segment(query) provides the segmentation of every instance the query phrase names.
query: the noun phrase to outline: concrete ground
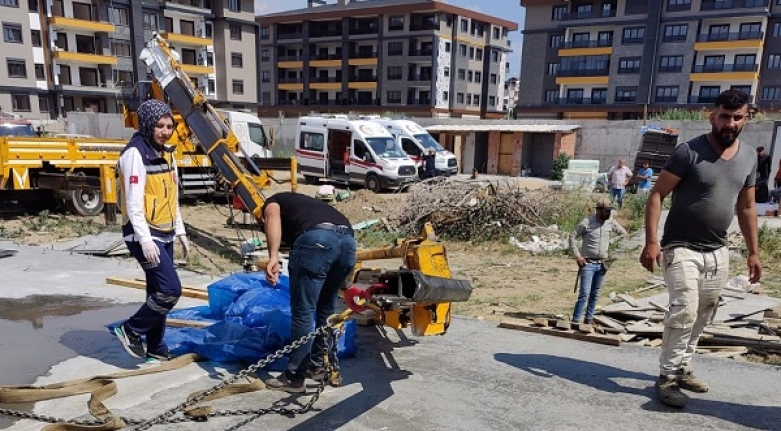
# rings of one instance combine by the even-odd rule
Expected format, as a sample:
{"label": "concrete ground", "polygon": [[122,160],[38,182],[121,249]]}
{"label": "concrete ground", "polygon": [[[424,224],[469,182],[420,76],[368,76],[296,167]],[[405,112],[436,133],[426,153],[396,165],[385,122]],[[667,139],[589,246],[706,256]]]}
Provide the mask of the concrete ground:
{"label": "concrete ground", "polygon": [[[328,388],[310,413],[293,417],[273,415],[254,418],[243,416],[212,419],[208,422],[156,426],[151,429],[190,430],[238,429],[255,430],[584,430],[636,430],[659,429],[692,430],[781,430],[781,368],[698,356],[694,365],[699,375],[713,386],[707,394],[695,394],[683,411],[666,407],[657,402],[653,389],[659,349],[631,346],[611,347],[497,328],[494,323],[455,317],[448,334],[440,337],[416,338],[381,328],[360,327],[357,340],[358,356],[341,361],[345,384],[338,388]],[[137,277],[141,274],[135,263],[80,256],[0,242],[0,248],[16,248],[20,254],[0,260],[0,304],[12,304],[0,310],[0,385],[31,383],[46,384],[139,367],[137,360],[130,358],[102,325],[124,318],[136,308],[142,296],[139,290],[105,285],[106,276]],[[216,363],[195,363],[177,371],[118,380],[118,393],[105,403],[114,413],[131,418],[150,418],[184,401],[189,393],[218,384],[228,371]],[[211,401],[207,403],[217,409],[254,409],[276,406],[297,407],[309,398],[265,390]],[[53,416],[85,419],[87,396],[75,396],[30,406],[6,405],[1,408],[22,408]],[[27,420],[5,425],[11,430],[39,430],[43,424]],[[12,312],[26,307],[43,310],[39,316],[21,317]],[[68,304],[69,313],[54,311],[63,307],[48,307],[47,297],[58,304]],[[201,301],[186,299],[181,306],[200,305]],[[187,274],[185,283],[197,284],[198,278]],[[39,299],[38,307],[27,307]]]}

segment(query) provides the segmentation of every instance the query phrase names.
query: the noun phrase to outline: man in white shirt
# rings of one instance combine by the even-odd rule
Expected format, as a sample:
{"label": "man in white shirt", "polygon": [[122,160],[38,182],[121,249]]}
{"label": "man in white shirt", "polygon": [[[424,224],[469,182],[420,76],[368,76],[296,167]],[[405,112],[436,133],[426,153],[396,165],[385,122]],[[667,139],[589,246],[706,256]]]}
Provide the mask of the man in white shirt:
{"label": "man in white shirt", "polygon": [[625,192],[625,188],[633,174],[631,170],[626,165],[626,159],[620,158],[617,165],[610,168],[607,173],[608,181],[610,182],[611,188],[610,198],[611,204],[617,204],[618,209],[621,209]]}

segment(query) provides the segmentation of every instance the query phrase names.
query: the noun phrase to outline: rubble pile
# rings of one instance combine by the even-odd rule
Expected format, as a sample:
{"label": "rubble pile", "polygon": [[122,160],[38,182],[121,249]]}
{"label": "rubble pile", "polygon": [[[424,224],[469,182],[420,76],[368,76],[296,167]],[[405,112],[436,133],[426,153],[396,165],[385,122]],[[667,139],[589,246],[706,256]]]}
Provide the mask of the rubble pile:
{"label": "rubble pile", "polygon": [[[487,240],[505,238],[511,235],[519,235],[519,226],[549,226],[556,222],[559,215],[571,201],[565,201],[565,194],[552,191],[528,191],[510,183],[462,180],[455,178],[438,178],[415,184],[409,188],[405,202],[393,211],[389,220],[401,231],[407,234],[417,233],[425,223],[430,222],[437,233],[456,240]],[[529,238],[520,238],[522,242]]]}

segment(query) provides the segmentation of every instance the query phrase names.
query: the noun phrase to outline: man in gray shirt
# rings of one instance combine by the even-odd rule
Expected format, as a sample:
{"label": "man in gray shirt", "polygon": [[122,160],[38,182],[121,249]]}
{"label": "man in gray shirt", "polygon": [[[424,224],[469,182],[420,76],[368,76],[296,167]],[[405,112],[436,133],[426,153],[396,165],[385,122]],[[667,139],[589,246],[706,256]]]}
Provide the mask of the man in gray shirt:
{"label": "man in gray shirt", "polygon": [[[611,218],[612,207],[609,200],[603,197],[597,201],[595,214],[581,221],[576,227],[569,239],[569,246],[577,262],[579,269],[578,275],[580,284],[580,289],[572,317],[573,322],[578,323],[586,303],[585,323],[592,323],[593,316],[606,271],[605,262],[608,258],[609,241],[611,231],[622,235],[626,234],[626,230]],[[582,244],[579,252],[576,243],[578,238],[582,238]]]}
{"label": "man in gray shirt", "polygon": [[[656,383],[657,394],[664,404],[683,408],[688,398],[680,389],[706,393],[708,385],[693,375],[690,364],[700,336],[716,310],[721,290],[726,284],[729,266],[727,230],[736,211],[748,254],[747,265],[751,284],[760,280],[761,272],[757,236],[757,218],[754,198],[755,194],[756,157],[751,147],[737,139],[748,119],[748,97],[740,90],[726,90],[719,95],[710,118],[712,129],[710,133],[678,146],[669,157],[647,200],[645,222],[646,238],[640,261],[645,268],[652,272],[655,264],[662,266],[669,295],[669,309],[665,316],[659,378]],[[658,227],[663,199],[673,191],[672,205],[666,221],[660,247],[658,240]]]}

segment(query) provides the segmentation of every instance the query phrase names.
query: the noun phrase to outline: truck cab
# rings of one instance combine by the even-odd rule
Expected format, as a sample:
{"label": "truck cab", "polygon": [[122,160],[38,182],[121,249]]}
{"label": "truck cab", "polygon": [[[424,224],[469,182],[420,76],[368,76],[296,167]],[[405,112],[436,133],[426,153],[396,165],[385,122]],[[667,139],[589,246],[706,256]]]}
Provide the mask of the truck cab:
{"label": "truck cab", "polygon": [[377,119],[372,119],[372,121],[383,126],[393,135],[397,142],[415,163],[419,173],[422,177],[423,164],[423,160],[422,156],[430,149],[434,149],[436,153],[435,163],[437,175],[443,175],[448,176],[458,172],[458,164],[455,155],[443,148],[428,132],[415,122],[407,120]]}
{"label": "truck cab", "polygon": [[309,116],[299,118],[295,146],[299,169],[309,183],[321,178],[348,184],[359,184],[375,192],[385,189],[396,189],[414,180],[417,170],[415,164],[401,148],[391,134],[384,127],[369,121],[338,118]]}
{"label": "truck cab", "polygon": [[[260,119],[256,116],[248,113],[223,110],[216,110],[223,116],[238,139],[243,154],[250,158],[269,158],[272,156],[270,146],[270,140]],[[241,152],[236,155],[242,156]]]}

